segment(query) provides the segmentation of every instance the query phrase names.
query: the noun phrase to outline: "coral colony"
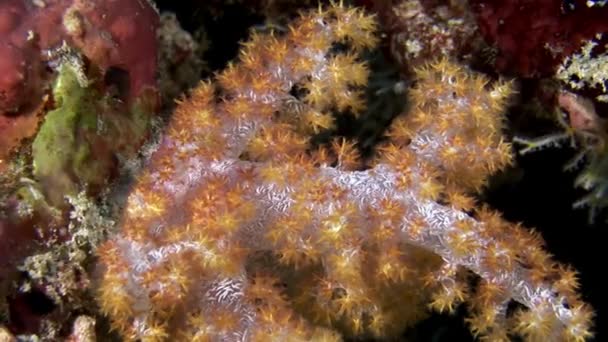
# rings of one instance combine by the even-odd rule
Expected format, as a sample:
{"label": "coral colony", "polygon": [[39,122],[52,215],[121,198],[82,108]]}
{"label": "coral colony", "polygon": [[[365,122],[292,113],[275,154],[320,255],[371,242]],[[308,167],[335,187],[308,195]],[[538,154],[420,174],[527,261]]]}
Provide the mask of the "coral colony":
{"label": "coral colony", "polygon": [[128,198],[119,233],[99,247],[98,303],[115,328],[126,340],[245,341],[338,341],[341,336],[391,338],[424,317],[428,307],[450,313],[463,301],[471,308],[467,320],[472,332],[491,341],[509,340],[508,334],[518,334],[532,341],[582,341],[589,337],[593,311],[578,298],[575,272],[551,259],[537,234],[500,218],[500,214],[474,202],[471,196],[483,187],[489,175],[507,166],[512,160],[510,145],[502,139],[503,111],[513,88],[509,83],[493,82],[445,59],[415,69],[416,85],[410,92],[411,112],[394,120],[372,163],[363,164],[352,141],[337,139],[326,147],[311,148],[310,135],[333,124],[329,108],[359,112],[364,106],[362,87],[366,85],[368,69],[358,56],[377,43],[374,18],[357,9],[337,4],[302,14],[283,35],[255,34],[243,46],[238,59],[209,82],[202,83],[178,104],[158,148],[139,175]]}

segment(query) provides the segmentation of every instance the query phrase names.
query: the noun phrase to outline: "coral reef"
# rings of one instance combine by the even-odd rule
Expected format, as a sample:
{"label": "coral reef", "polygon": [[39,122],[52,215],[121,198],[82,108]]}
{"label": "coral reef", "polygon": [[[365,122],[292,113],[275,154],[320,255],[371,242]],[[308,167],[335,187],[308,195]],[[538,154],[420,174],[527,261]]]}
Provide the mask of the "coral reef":
{"label": "coral reef", "polygon": [[[605,118],[608,108],[605,104],[608,100],[608,45],[604,36],[607,29],[604,22],[595,25],[595,19],[591,19],[592,25],[586,25],[582,28],[559,27],[557,36],[572,36],[571,40],[572,46],[551,56],[560,63],[556,65],[550,64],[545,66],[554,68],[554,82],[559,82],[558,90],[553,95],[554,108],[552,111],[560,131],[535,138],[516,137],[515,141],[524,146],[519,152],[524,153],[548,147],[561,147],[565,145],[576,148],[579,152],[563,167],[567,171],[581,169],[574,185],[587,191],[586,195],[574,203],[574,207],[589,207],[589,222],[595,221],[599,213],[608,206],[608,153],[606,142],[608,135],[608,125]],[[599,9],[590,2],[588,10],[582,10],[574,4],[568,8],[579,13],[606,13],[604,9]],[[583,30],[578,34],[570,34],[569,29]],[[582,41],[581,35],[590,37]]]}
{"label": "coral reef", "polygon": [[[119,71],[125,74],[122,87],[121,97],[129,103],[141,96],[146,88],[156,89],[156,60],[158,16],[150,4],[142,0],[115,1],[111,0],[77,1],[43,0],[39,1],[19,0],[7,0],[0,3],[0,70],[3,76],[0,82],[0,127],[6,137],[0,140],[0,160],[4,160],[11,149],[18,145],[20,139],[34,134],[46,90],[54,78],[53,73],[49,73],[49,66],[63,64],[66,57],[61,48],[64,44],[78,50],[87,60],[92,68],[97,68],[96,74],[112,83],[112,75]],[[150,51],[145,56],[139,52]]]}
{"label": "coral reef", "polygon": [[402,67],[404,74],[411,74],[416,67],[427,62],[431,59],[446,57],[457,59],[469,62],[484,45],[483,41],[480,37],[474,17],[468,7],[467,1],[460,0],[444,1],[414,0],[402,0],[398,1],[360,1],[368,8],[377,14],[384,31],[387,35],[388,49],[395,60]]}
{"label": "coral reef", "polygon": [[[74,199],[84,192],[91,203],[98,203],[95,197],[106,191],[123,161],[134,157],[149,134],[150,121],[158,109],[157,68],[157,39],[158,15],[151,3],[137,0],[51,1],[8,0],[0,2],[0,116],[0,314],[3,323],[10,321],[8,327],[18,334],[48,330],[47,338],[56,338],[65,320],[73,318],[71,311],[84,306],[92,251],[111,226],[95,227],[90,235],[81,236],[81,232],[91,227],[69,215],[77,206]],[[35,294],[51,299],[51,304],[61,307],[44,321],[24,304],[26,297]]]}
{"label": "coral reef", "polygon": [[[479,192],[491,174],[511,163],[510,145],[502,138],[503,114],[512,85],[489,80],[445,59],[416,70],[417,84],[411,91],[412,111],[394,120],[385,142],[371,165],[362,164],[354,143],[340,138],[315,150],[308,143],[311,135],[333,125],[329,110],[360,112],[365,107],[360,88],[366,84],[368,69],[357,57],[361,50],[375,46],[375,21],[359,10],[337,5],[302,14],[282,37],[256,34],[244,45],[238,61],[216,76],[217,84],[203,83],[178,105],[161,143],[136,182],[126,204],[120,232],[97,249],[101,265],[97,296],[102,310],[125,339],[134,340],[302,340],[333,341],[344,337],[393,337],[425,315],[426,304],[439,311],[453,312],[458,304],[467,300],[471,308],[468,322],[473,333],[494,341],[508,340],[508,334],[517,333],[531,340],[583,340],[589,337],[593,312],[578,298],[575,271],[552,260],[537,234],[501,219],[500,214],[477,204],[470,195]],[[508,308],[513,300],[523,307],[513,312]]]}
{"label": "coral reef", "polygon": [[[608,137],[606,1],[358,0],[351,1],[235,0],[225,1],[73,0],[0,0],[0,341],[238,340],[243,341],[312,340],[604,341],[605,313],[600,261],[605,223],[597,213],[608,205]],[[527,152],[558,146],[563,148],[534,153]]]}
{"label": "coral reef", "polygon": [[486,40],[498,49],[495,66],[498,70],[515,73],[525,77],[552,76],[558,66],[565,57],[570,55],[580,48],[584,41],[591,39],[598,33],[608,31],[608,24],[605,19],[608,14],[608,8],[601,6],[590,6],[594,2],[584,1],[562,1],[544,0],[536,1],[518,0],[514,1],[506,0],[493,1],[477,0],[472,0],[471,5],[475,11],[479,27]]}
{"label": "coral reef", "polygon": [[[65,213],[71,208],[65,196],[75,196],[83,190],[92,196],[100,193],[117,173],[120,159],[133,158],[148,135],[151,116],[155,113],[156,104],[155,95],[147,93],[128,104],[107,91],[101,93],[94,83],[83,85],[73,64],[61,64],[53,88],[53,106],[44,117],[28,152],[21,159],[22,168],[14,165],[2,173],[4,180],[2,187],[3,197],[0,203],[2,230],[2,248],[0,252],[2,259],[2,278],[10,268],[37,240],[44,241],[46,235],[67,224]],[[16,250],[9,247],[15,244],[20,245]]]}

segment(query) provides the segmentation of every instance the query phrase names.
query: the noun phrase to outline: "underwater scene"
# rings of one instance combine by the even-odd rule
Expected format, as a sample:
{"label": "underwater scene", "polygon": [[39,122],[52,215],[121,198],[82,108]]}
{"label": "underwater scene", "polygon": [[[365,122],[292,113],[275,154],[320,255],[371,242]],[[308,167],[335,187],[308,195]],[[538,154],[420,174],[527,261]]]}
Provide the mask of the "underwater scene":
{"label": "underwater scene", "polygon": [[608,222],[608,0],[585,0],[0,0],[0,342],[66,341],[70,342],[171,341],[269,342],[392,341],[465,342],[480,341],[608,341],[605,281]]}

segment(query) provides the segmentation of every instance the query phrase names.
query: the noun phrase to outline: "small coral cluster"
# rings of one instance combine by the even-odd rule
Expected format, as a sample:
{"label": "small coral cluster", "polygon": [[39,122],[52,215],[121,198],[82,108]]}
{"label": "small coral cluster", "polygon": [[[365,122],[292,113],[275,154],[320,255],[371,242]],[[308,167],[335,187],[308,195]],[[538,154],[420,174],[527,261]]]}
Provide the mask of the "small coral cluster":
{"label": "small coral cluster", "polygon": [[[472,332],[494,341],[507,340],[510,333],[518,333],[531,340],[583,340],[590,336],[592,311],[579,299],[574,271],[551,260],[538,235],[500,218],[499,213],[477,205],[470,195],[480,190],[489,175],[511,163],[510,146],[502,140],[503,112],[512,89],[508,83],[493,83],[445,59],[416,70],[418,84],[411,91],[412,110],[394,121],[372,165],[363,165],[353,142],[341,139],[316,149],[308,143],[313,134],[334,124],[329,110],[360,112],[364,107],[361,88],[367,83],[368,69],[359,59],[359,52],[376,44],[374,20],[359,10],[337,5],[302,14],[284,36],[254,35],[243,47],[238,61],[216,76],[216,83],[203,83],[179,104],[159,146],[134,185],[125,208],[121,232],[97,249],[101,267],[97,294],[102,311],[111,318],[113,327],[129,340],[252,341],[299,340],[336,341],[342,337],[395,337],[406,327],[424,317],[427,307],[450,312],[463,300],[471,305],[469,321]],[[523,307],[514,312],[508,309],[513,300]]]}

